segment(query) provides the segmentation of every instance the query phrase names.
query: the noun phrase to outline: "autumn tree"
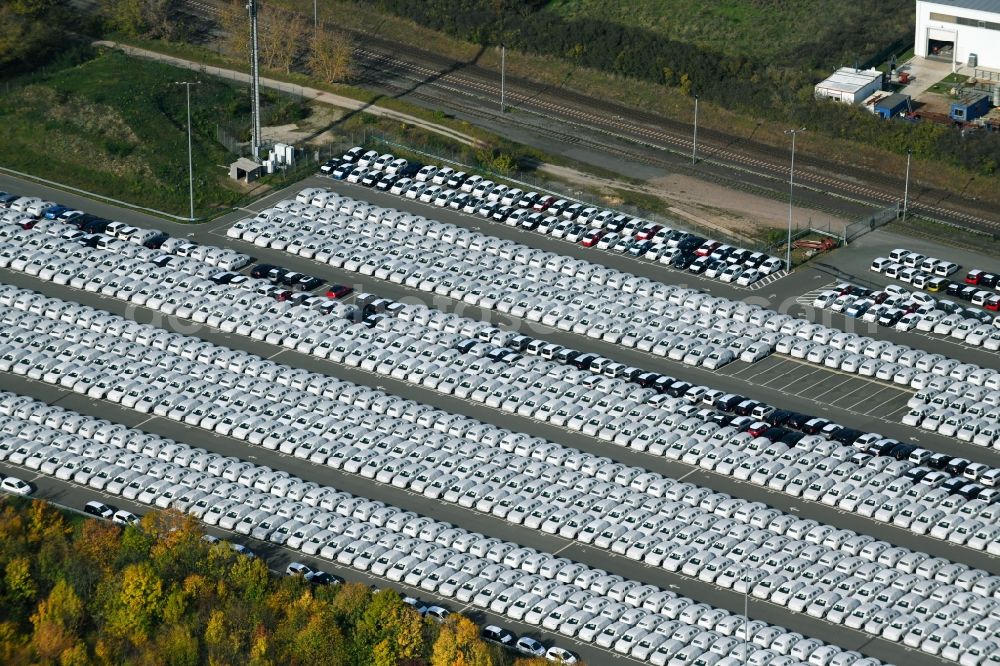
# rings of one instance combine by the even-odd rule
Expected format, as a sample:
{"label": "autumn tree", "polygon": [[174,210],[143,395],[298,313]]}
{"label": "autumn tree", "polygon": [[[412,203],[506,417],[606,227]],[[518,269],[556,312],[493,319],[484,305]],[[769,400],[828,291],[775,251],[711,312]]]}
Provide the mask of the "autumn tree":
{"label": "autumn tree", "polygon": [[354,641],[365,653],[363,661],[374,666],[393,666],[403,661],[419,657],[423,642],[422,627],[423,621],[419,615],[412,607],[403,603],[398,594],[391,590],[383,590],[371,596],[371,601],[359,617],[352,635]]}
{"label": "autumn tree", "polygon": [[437,639],[434,644],[430,662],[431,666],[493,666],[493,659],[485,642],[481,640],[476,625],[463,616],[456,614],[451,614],[442,626]]}
{"label": "autumn tree", "polygon": [[39,657],[44,660],[56,660],[64,653],[75,648],[80,642],[78,632],[84,616],[84,605],[72,587],[65,580],[60,580],[55,585],[47,598],[40,603],[37,610],[30,618],[33,626],[32,643]]}
{"label": "autumn tree", "polygon": [[324,28],[320,28],[315,34],[311,40],[307,65],[311,74],[325,83],[347,82],[354,76],[353,53],[355,46],[354,40],[346,33],[342,31],[328,31]]}
{"label": "autumn tree", "polygon": [[128,35],[171,40],[182,38],[187,28],[178,10],[183,6],[182,0],[100,0],[102,13],[109,26]]}

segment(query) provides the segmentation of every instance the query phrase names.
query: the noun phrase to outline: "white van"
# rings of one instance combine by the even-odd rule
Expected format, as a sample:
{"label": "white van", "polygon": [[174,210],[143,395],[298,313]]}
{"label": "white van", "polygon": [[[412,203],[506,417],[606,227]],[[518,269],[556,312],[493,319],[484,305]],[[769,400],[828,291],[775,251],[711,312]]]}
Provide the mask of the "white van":
{"label": "white van", "polygon": [[884,257],[877,257],[871,262],[870,271],[878,273],[882,273],[885,268],[893,262],[891,259]]}

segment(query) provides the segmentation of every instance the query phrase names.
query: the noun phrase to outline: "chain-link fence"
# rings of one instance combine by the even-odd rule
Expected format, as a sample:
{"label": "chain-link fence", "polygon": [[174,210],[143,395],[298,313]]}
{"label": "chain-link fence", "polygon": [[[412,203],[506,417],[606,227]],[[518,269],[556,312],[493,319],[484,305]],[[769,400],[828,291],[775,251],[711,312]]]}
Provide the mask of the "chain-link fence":
{"label": "chain-link fence", "polygon": [[845,244],[849,243],[861,236],[887,224],[899,218],[901,211],[901,203],[897,202],[892,205],[845,226],[842,239]]}

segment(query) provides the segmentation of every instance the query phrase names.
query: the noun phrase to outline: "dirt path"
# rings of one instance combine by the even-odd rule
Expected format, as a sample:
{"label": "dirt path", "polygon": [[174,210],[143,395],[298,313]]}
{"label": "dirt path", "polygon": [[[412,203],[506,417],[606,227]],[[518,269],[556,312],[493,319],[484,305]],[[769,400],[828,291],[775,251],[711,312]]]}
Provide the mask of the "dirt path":
{"label": "dirt path", "polygon": [[[562,166],[542,164],[539,170],[580,186],[598,189],[609,194],[614,190],[632,191],[657,197],[665,203],[669,212],[678,217],[705,229],[719,231],[749,241],[758,242],[771,229],[787,229],[788,217],[787,203],[717,185],[691,177],[674,174],[651,180],[647,184],[639,185],[596,176]],[[840,233],[847,221],[825,212],[795,207],[793,211],[793,218],[797,227],[829,228],[832,233]]]}

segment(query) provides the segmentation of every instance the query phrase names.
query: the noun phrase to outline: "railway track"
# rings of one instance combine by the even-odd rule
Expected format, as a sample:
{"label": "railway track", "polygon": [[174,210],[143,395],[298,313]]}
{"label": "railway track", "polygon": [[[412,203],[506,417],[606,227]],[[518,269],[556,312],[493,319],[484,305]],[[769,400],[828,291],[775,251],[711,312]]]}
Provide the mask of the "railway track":
{"label": "railway track", "polygon": [[[512,123],[554,139],[605,151],[643,164],[675,170],[682,166],[677,158],[691,155],[691,125],[589,97],[564,88],[554,88],[508,75],[505,94],[508,105],[522,113],[503,115],[503,123]],[[390,42],[372,33],[356,34],[365,46],[356,50],[356,58],[363,71],[363,84],[386,89],[391,94],[420,99],[440,106],[460,108],[464,114],[495,123],[501,114],[483,99],[499,100],[499,74],[474,63],[461,63],[405,45]],[[691,174],[731,187],[787,199],[783,184],[788,180],[788,156],[783,150],[708,128],[699,128],[699,169],[683,168]],[[796,187],[817,194],[808,202],[809,206],[849,217],[858,216],[858,206],[884,207],[902,200],[903,180],[856,168],[851,176],[840,174],[844,167],[801,154],[796,156]],[[910,212],[931,220],[1000,236],[1000,220],[989,207],[970,201],[947,204],[953,193],[911,183]],[[220,11],[212,0],[186,0],[188,10],[212,20]],[[552,120],[582,131],[570,132],[552,128]],[[633,146],[623,151],[622,143]],[[393,78],[405,80],[408,86]]]}

